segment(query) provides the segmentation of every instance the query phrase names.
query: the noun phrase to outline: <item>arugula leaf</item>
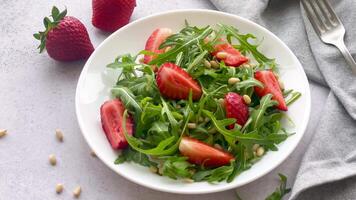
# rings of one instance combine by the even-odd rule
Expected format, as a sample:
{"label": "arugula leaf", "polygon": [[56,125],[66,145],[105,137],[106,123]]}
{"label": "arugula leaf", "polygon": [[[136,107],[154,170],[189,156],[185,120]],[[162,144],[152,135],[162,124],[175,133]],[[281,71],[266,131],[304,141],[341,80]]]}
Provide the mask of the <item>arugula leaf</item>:
{"label": "arugula leaf", "polygon": [[255,39],[256,37],[251,34],[245,34],[247,35],[239,34],[237,29],[232,26],[222,25],[224,24],[219,24],[228,34],[229,35],[237,39],[240,43],[239,48],[240,46],[240,50],[250,52],[256,60],[258,62],[266,69],[267,68],[274,70],[275,70],[276,64],[274,59],[272,59],[268,58],[264,55],[257,49],[258,45],[253,45],[248,42],[249,38]]}
{"label": "arugula leaf", "polygon": [[126,109],[123,115],[123,119],[122,124],[124,135],[129,145],[134,149],[139,152],[150,155],[159,156],[163,156],[170,155],[174,154],[177,150],[181,139],[184,132],[185,132],[188,122],[190,118],[190,114],[185,121],[185,123],[181,134],[179,138],[175,137],[177,136],[172,136],[168,138],[161,141],[156,147],[149,149],[143,149],[139,146],[143,146],[143,142],[133,136],[129,136],[127,132],[125,124],[126,124],[126,118],[128,114]]}
{"label": "arugula leaf", "polygon": [[235,145],[235,141],[238,141],[244,143],[266,144],[274,144],[284,140],[289,136],[285,134],[270,134],[267,136],[263,136],[259,134],[258,134],[257,130],[252,131],[248,133],[243,134],[240,130],[236,129],[229,130],[225,127],[231,124],[234,124],[236,120],[234,119],[229,119],[217,120],[210,111],[203,110],[204,114],[211,119],[218,132],[225,136],[225,139],[229,138],[232,139],[232,143],[230,143],[231,147]]}
{"label": "arugula leaf", "polygon": [[256,130],[263,125],[264,121],[265,122],[264,118],[267,108],[277,105],[277,102],[273,100],[272,99],[272,95],[270,94],[266,94],[260,101],[260,105],[258,109],[254,109],[251,113],[252,122],[251,124],[252,130]]}
{"label": "arugula leaf", "polygon": [[153,166],[157,166],[157,163],[154,162],[150,160],[148,156],[142,153],[136,151],[129,147],[125,149],[124,149],[115,161],[114,163],[117,164],[121,164],[126,161],[130,162],[131,161],[132,161],[139,164],[143,166],[148,166],[146,167]]}
{"label": "arugula leaf", "polygon": [[287,185],[287,177],[282,174],[279,174],[280,180],[280,186],[271,194],[267,197],[266,196],[266,200],[282,200],[283,197],[291,191],[291,188],[287,188],[286,183]]}
{"label": "arugula leaf", "polygon": [[292,104],[294,102],[301,97],[301,93],[299,92],[295,92],[291,94],[293,95],[286,101],[286,105],[288,106]]}
{"label": "arugula leaf", "polygon": [[219,182],[228,179],[228,178],[234,170],[235,166],[235,162],[233,161],[229,164],[231,165],[223,166],[219,167],[214,169],[204,170],[199,171],[192,176],[193,180],[197,181],[197,182],[205,180],[211,183],[215,182]]}
{"label": "arugula leaf", "polygon": [[131,111],[135,112],[135,115],[140,115],[142,112],[142,110],[139,104],[135,99],[135,97],[129,89],[125,87],[117,86],[118,87],[114,87],[111,91],[113,95],[114,96],[121,99],[120,100],[124,103],[125,108],[127,108]]}
{"label": "arugula leaf", "polygon": [[175,156],[171,156],[169,157],[160,157],[164,160],[162,168],[163,174],[165,176],[167,176],[173,179],[182,178],[190,178],[192,175],[192,170],[194,166],[194,165],[189,163],[187,160],[189,158],[185,157]]}

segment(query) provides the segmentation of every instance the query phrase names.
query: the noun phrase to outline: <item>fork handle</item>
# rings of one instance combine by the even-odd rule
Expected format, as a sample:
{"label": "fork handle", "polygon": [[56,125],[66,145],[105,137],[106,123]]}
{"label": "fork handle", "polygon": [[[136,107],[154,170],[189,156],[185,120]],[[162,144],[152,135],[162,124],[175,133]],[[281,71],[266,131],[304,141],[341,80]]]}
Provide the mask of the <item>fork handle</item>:
{"label": "fork handle", "polygon": [[346,60],[352,71],[355,76],[356,74],[356,63],[349,51],[345,45],[343,41],[340,41],[334,45],[337,47],[338,47],[338,48]]}

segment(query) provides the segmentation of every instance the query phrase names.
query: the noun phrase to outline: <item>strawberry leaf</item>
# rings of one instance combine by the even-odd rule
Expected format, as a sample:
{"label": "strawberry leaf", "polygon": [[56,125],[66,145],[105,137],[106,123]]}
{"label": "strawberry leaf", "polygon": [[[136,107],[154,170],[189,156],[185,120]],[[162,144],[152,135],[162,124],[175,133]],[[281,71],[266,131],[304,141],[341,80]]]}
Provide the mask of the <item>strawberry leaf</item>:
{"label": "strawberry leaf", "polygon": [[57,7],[55,6],[53,6],[51,13],[54,20],[55,21],[57,21],[57,18],[60,12],[59,11]]}
{"label": "strawberry leaf", "polygon": [[49,17],[45,17],[43,20],[43,23],[45,27],[45,29],[44,31],[40,31],[37,33],[36,33],[33,35],[35,39],[40,40],[40,45],[36,48],[40,49],[40,53],[42,53],[45,48],[47,35],[53,28],[55,28],[64,17],[66,15],[67,11],[66,9],[62,12],[60,14],[58,8],[54,6],[51,11],[51,15],[53,19],[53,22]]}

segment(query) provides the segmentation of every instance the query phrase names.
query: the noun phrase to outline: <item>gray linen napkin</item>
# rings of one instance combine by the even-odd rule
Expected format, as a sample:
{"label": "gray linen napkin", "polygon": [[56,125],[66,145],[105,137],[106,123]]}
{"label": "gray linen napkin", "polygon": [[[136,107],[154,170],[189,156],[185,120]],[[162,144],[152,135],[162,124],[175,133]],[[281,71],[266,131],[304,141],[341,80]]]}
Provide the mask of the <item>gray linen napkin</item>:
{"label": "gray linen napkin", "polygon": [[[336,48],[322,43],[313,30],[298,0],[210,0],[219,10],[235,14],[252,20],[264,26],[283,40],[292,50],[300,60],[310,80],[327,86],[331,89],[317,127],[312,140],[305,154],[295,181],[290,199],[356,199],[356,93],[356,76],[353,76],[344,59]],[[335,1],[330,1],[344,24],[347,33],[345,43],[353,56],[356,52],[356,25],[356,1],[352,0]]]}

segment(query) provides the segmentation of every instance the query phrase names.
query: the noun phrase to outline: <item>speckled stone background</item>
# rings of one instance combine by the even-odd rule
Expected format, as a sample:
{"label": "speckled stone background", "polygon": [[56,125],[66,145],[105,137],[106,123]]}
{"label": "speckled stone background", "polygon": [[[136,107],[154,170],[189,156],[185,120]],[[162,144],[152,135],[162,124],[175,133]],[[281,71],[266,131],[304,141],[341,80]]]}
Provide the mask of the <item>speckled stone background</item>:
{"label": "speckled stone background", "polygon": [[[80,185],[82,189],[81,199],[109,200],[114,199],[138,199],[193,200],[200,199],[209,200],[218,199],[231,200],[235,199],[235,190],[203,195],[181,195],[165,193],[151,190],[132,183],[113,172],[98,159],[90,156],[90,150],[80,132],[76,119],[74,105],[74,97],[77,80],[85,61],[69,63],[59,63],[49,58],[47,54],[38,54],[37,46],[38,42],[33,39],[32,34],[43,29],[42,21],[43,17],[48,15],[52,6],[67,7],[70,15],[77,16],[86,26],[95,47],[109,35],[94,28],[91,24],[91,0],[35,0],[31,1],[11,0],[0,0],[0,129],[8,129],[8,135],[0,139],[0,200],[30,199],[38,200],[53,199],[73,199],[72,192],[75,186]],[[316,119],[324,105],[324,99],[328,93],[326,89],[311,82],[312,98],[312,112],[308,130],[302,142],[294,153],[279,167],[264,177],[236,190],[244,200],[255,200],[262,199],[274,190],[278,183],[278,172],[286,174],[289,179],[288,185],[292,186],[302,156],[312,134],[315,126]],[[132,17],[132,21],[151,14],[174,9],[196,8],[209,9],[215,9],[209,1],[199,0],[192,0],[188,1],[174,0],[157,1],[151,0],[137,0],[137,6]],[[59,143],[53,134],[56,128],[62,129],[64,133],[64,143]],[[54,167],[48,163],[48,155],[54,153],[58,159],[58,164]],[[63,183],[65,188],[61,195],[55,194],[55,187],[56,183]]]}

